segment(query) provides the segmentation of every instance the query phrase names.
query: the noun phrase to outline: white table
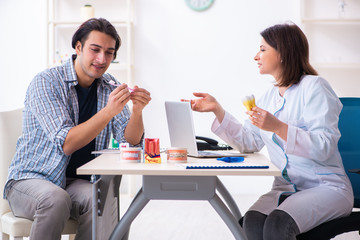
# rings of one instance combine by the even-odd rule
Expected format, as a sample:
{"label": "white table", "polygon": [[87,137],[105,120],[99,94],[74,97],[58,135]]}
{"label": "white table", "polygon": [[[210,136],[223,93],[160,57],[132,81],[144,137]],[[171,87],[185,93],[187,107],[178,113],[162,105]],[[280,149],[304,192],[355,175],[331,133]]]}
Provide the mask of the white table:
{"label": "white table", "polygon": [[[281,176],[281,171],[275,166],[263,155],[259,153],[249,154],[245,157],[245,163],[249,165],[266,165],[270,167],[266,169],[193,169],[187,169],[180,164],[166,163],[166,155],[162,155],[162,159],[163,163],[159,164],[131,163],[124,163],[120,161],[119,154],[103,154],[86,164],[77,169],[77,174],[105,175],[111,176],[132,175],[143,175],[143,185],[126,212],[115,228],[110,239],[126,239],[131,223],[149,201],[154,199],[177,200],[207,200],[214,208],[229,228],[236,239],[247,239],[238,221],[241,217],[241,213],[230,194],[218,178],[219,175],[230,176]],[[95,183],[93,194],[93,231],[96,231],[96,215],[98,211],[98,188]],[[203,163],[204,165],[219,162],[215,159],[206,159],[194,158],[188,157],[188,163]],[[217,191],[223,197],[224,201],[218,196]],[[93,240],[96,236],[96,232],[93,232]]]}

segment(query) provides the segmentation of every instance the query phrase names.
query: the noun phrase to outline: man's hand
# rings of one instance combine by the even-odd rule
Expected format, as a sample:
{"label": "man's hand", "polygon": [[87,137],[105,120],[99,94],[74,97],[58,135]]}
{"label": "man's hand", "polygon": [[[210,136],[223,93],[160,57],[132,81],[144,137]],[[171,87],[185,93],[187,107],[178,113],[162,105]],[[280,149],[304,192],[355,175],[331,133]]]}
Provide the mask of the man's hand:
{"label": "man's hand", "polygon": [[106,107],[108,111],[112,116],[113,117],[118,114],[122,111],[124,107],[130,99],[130,95],[131,95],[127,87],[127,84],[122,84],[113,90],[109,96],[108,102],[106,106]]}
{"label": "man's hand", "polygon": [[99,134],[106,126],[113,117],[121,112],[126,104],[130,99],[130,93],[128,89],[126,84],[122,84],[112,91],[109,96],[107,105],[92,117],[86,121],[70,129],[65,139],[63,146],[63,150],[66,155],[70,155],[77,150],[81,148],[87,144]]}
{"label": "man's hand", "polygon": [[150,93],[145,89],[137,87],[139,86],[134,86],[134,88],[130,95],[130,99],[133,103],[133,113],[140,113],[144,108],[151,100]]}
{"label": "man's hand", "polygon": [[139,144],[143,135],[144,131],[144,128],[142,116],[142,111],[144,108],[150,101],[151,100],[150,93],[146,90],[137,86],[133,86],[135,87],[131,93],[130,98],[133,103],[132,113],[128,123],[125,129],[124,135],[127,142],[128,142],[133,145]]}

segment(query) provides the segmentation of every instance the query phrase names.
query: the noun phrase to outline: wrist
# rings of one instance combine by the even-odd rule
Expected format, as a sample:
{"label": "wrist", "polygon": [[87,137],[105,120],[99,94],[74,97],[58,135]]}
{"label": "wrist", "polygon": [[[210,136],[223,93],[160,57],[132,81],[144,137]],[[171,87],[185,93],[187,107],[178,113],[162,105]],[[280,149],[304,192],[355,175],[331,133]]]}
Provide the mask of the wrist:
{"label": "wrist", "polygon": [[105,120],[110,121],[116,114],[114,115],[111,111],[106,105],[105,107],[98,112],[102,115],[103,119],[107,119]]}
{"label": "wrist", "polygon": [[279,126],[277,127],[275,132],[273,132],[284,140],[287,141],[288,125],[286,123],[280,122]]}
{"label": "wrist", "polygon": [[131,115],[138,117],[142,117],[142,110],[137,108],[134,108],[133,106],[131,113]]}
{"label": "wrist", "polygon": [[225,113],[225,111],[220,104],[216,104],[218,105],[216,106],[213,112],[220,123],[221,123],[224,117]]}

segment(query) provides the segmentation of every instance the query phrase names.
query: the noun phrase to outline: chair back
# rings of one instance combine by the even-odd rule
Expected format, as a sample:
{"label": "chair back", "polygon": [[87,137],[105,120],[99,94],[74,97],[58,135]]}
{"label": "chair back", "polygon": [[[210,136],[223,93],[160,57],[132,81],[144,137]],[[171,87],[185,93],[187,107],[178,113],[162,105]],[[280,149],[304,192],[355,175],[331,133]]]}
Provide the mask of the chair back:
{"label": "chair back", "polygon": [[8,168],[14,156],[16,149],[16,143],[18,138],[21,134],[22,130],[22,108],[12,111],[0,112],[0,198],[0,211],[1,215],[5,213],[10,211],[7,201],[3,199],[3,192],[6,181],[8,174]]}
{"label": "chair back", "polygon": [[339,98],[343,105],[343,108],[339,120],[339,129],[341,133],[341,137],[338,144],[339,149],[343,162],[345,170],[352,184],[353,188],[355,201],[354,202],[354,207],[360,208],[360,174],[348,172],[348,170],[353,169],[360,169],[360,98]]}

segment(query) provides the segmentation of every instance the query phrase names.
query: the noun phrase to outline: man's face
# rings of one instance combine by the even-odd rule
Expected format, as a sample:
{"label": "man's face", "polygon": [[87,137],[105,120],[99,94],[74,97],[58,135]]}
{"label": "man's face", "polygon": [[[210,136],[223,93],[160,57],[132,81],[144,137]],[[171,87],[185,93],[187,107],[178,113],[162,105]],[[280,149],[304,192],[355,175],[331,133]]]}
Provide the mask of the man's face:
{"label": "man's face", "polygon": [[111,36],[101,32],[97,31],[92,31],[89,35],[83,46],[81,45],[80,40],[76,45],[76,50],[77,56],[75,64],[75,67],[78,78],[80,84],[82,83],[86,85],[93,82],[95,78],[99,78],[105,73],[113,59],[114,55],[116,41]]}

